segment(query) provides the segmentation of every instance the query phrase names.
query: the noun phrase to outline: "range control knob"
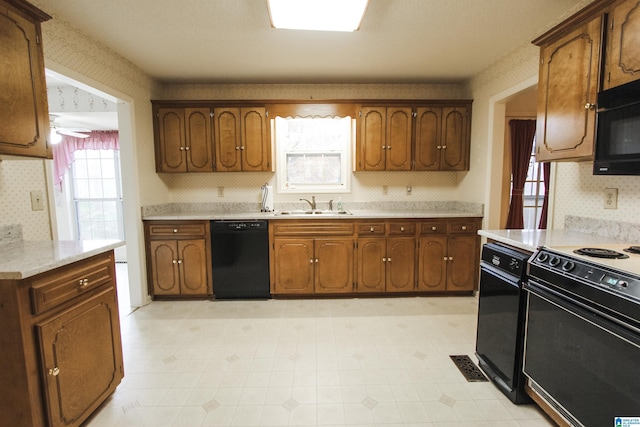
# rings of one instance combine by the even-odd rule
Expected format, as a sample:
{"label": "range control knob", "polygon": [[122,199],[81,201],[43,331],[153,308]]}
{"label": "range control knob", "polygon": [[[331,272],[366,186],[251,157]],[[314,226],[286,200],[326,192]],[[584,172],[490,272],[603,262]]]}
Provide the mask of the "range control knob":
{"label": "range control knob", "polygon": [[562,270],[569,272],[575,268],[575,263],[572,261],[565,261],[562,265]]}
{"label": "range control knob", "polygon": [[558,257],[552,256],[549,262],[549,264],[550,266],[555,267],[559,265],[561,261],[562,260]]}
{"label": "range control knob", "polygon": [[537,257],[537,259],[538,261],[543,263],[546,262],[549,257],[549,255],[545,253],[540,253]]}
{"label": "range control knob", "polygon": [[620,280],[617,284],[623,288],[627,288],[629,285],[627,281]]}

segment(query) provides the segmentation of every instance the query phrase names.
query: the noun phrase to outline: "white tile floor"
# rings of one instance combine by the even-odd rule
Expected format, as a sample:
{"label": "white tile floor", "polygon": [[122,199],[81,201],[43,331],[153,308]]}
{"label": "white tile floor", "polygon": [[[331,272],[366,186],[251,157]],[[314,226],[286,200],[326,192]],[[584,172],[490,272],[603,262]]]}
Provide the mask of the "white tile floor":
{"label": "white tile floor", "polygon": [[533,427],[554,425],[533,405],[514,406],[490,383],[468,383],[448,357],[452,354],[466,354],[473,357],[477,301],[475,297],[415,297],[403,298],[238,301],[196,301],[154,302],[121,318],[125,365],[125,378],[114,394],[85,425],[92,427],[111,426],[394,426]]}

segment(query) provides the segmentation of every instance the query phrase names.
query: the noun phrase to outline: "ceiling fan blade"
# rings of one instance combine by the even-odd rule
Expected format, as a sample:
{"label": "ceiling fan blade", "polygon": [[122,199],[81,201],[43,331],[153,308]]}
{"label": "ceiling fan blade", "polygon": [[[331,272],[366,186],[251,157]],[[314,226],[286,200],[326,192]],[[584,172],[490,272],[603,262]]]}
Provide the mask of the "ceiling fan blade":
{"label": "ceiling fan blade", "polygon": [[80,138],[87,138],[90,136],[87,134],[64,129],[59,129],[55,131],[61,135],[65,135]]}

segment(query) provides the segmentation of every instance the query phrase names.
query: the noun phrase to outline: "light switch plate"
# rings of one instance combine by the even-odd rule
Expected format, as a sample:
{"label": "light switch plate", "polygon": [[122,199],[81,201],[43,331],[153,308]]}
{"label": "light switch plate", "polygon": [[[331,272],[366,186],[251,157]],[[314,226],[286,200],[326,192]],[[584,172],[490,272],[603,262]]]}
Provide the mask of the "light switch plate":
{"label": "light switch plate", "polygon": [[38,190],[35,190],[30,192],[32,210],[37,211],[44,210],[44,205],[42,191]]}

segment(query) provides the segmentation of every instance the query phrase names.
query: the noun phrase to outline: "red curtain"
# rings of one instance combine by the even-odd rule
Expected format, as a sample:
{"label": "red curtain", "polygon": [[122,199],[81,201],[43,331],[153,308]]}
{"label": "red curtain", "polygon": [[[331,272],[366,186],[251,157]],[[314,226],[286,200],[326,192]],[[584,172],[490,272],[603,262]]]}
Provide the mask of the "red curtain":
{"label": "red curtain", "polygon": [[536,120],[510,120],[509,124],[510,128],[512,155],[512,161],[511,161],[513,181],[511,199],[506,227],[508,229],[524,229],[523,206],[523,194],[535,135],[536,125]]}
{"label": "red curtain", "polygon": [[544,181],[545,191],[541,213],[540,222],[538,226],[539,229],[546,229],[547,227],[548,197],[550,185],[550,162],[542,163],[543,167],[543,177]]}
{"label": "red curtain", "polygon": [[62,188],[62,177],[69,168],[73,160],[73,152],[79,150],[119,149],[119,135],[118,131],[91,131],[88,138],[79,138],[63,135],[61,142],[52,146],[53,156],[53,162],[54,184],[60,191]]}

